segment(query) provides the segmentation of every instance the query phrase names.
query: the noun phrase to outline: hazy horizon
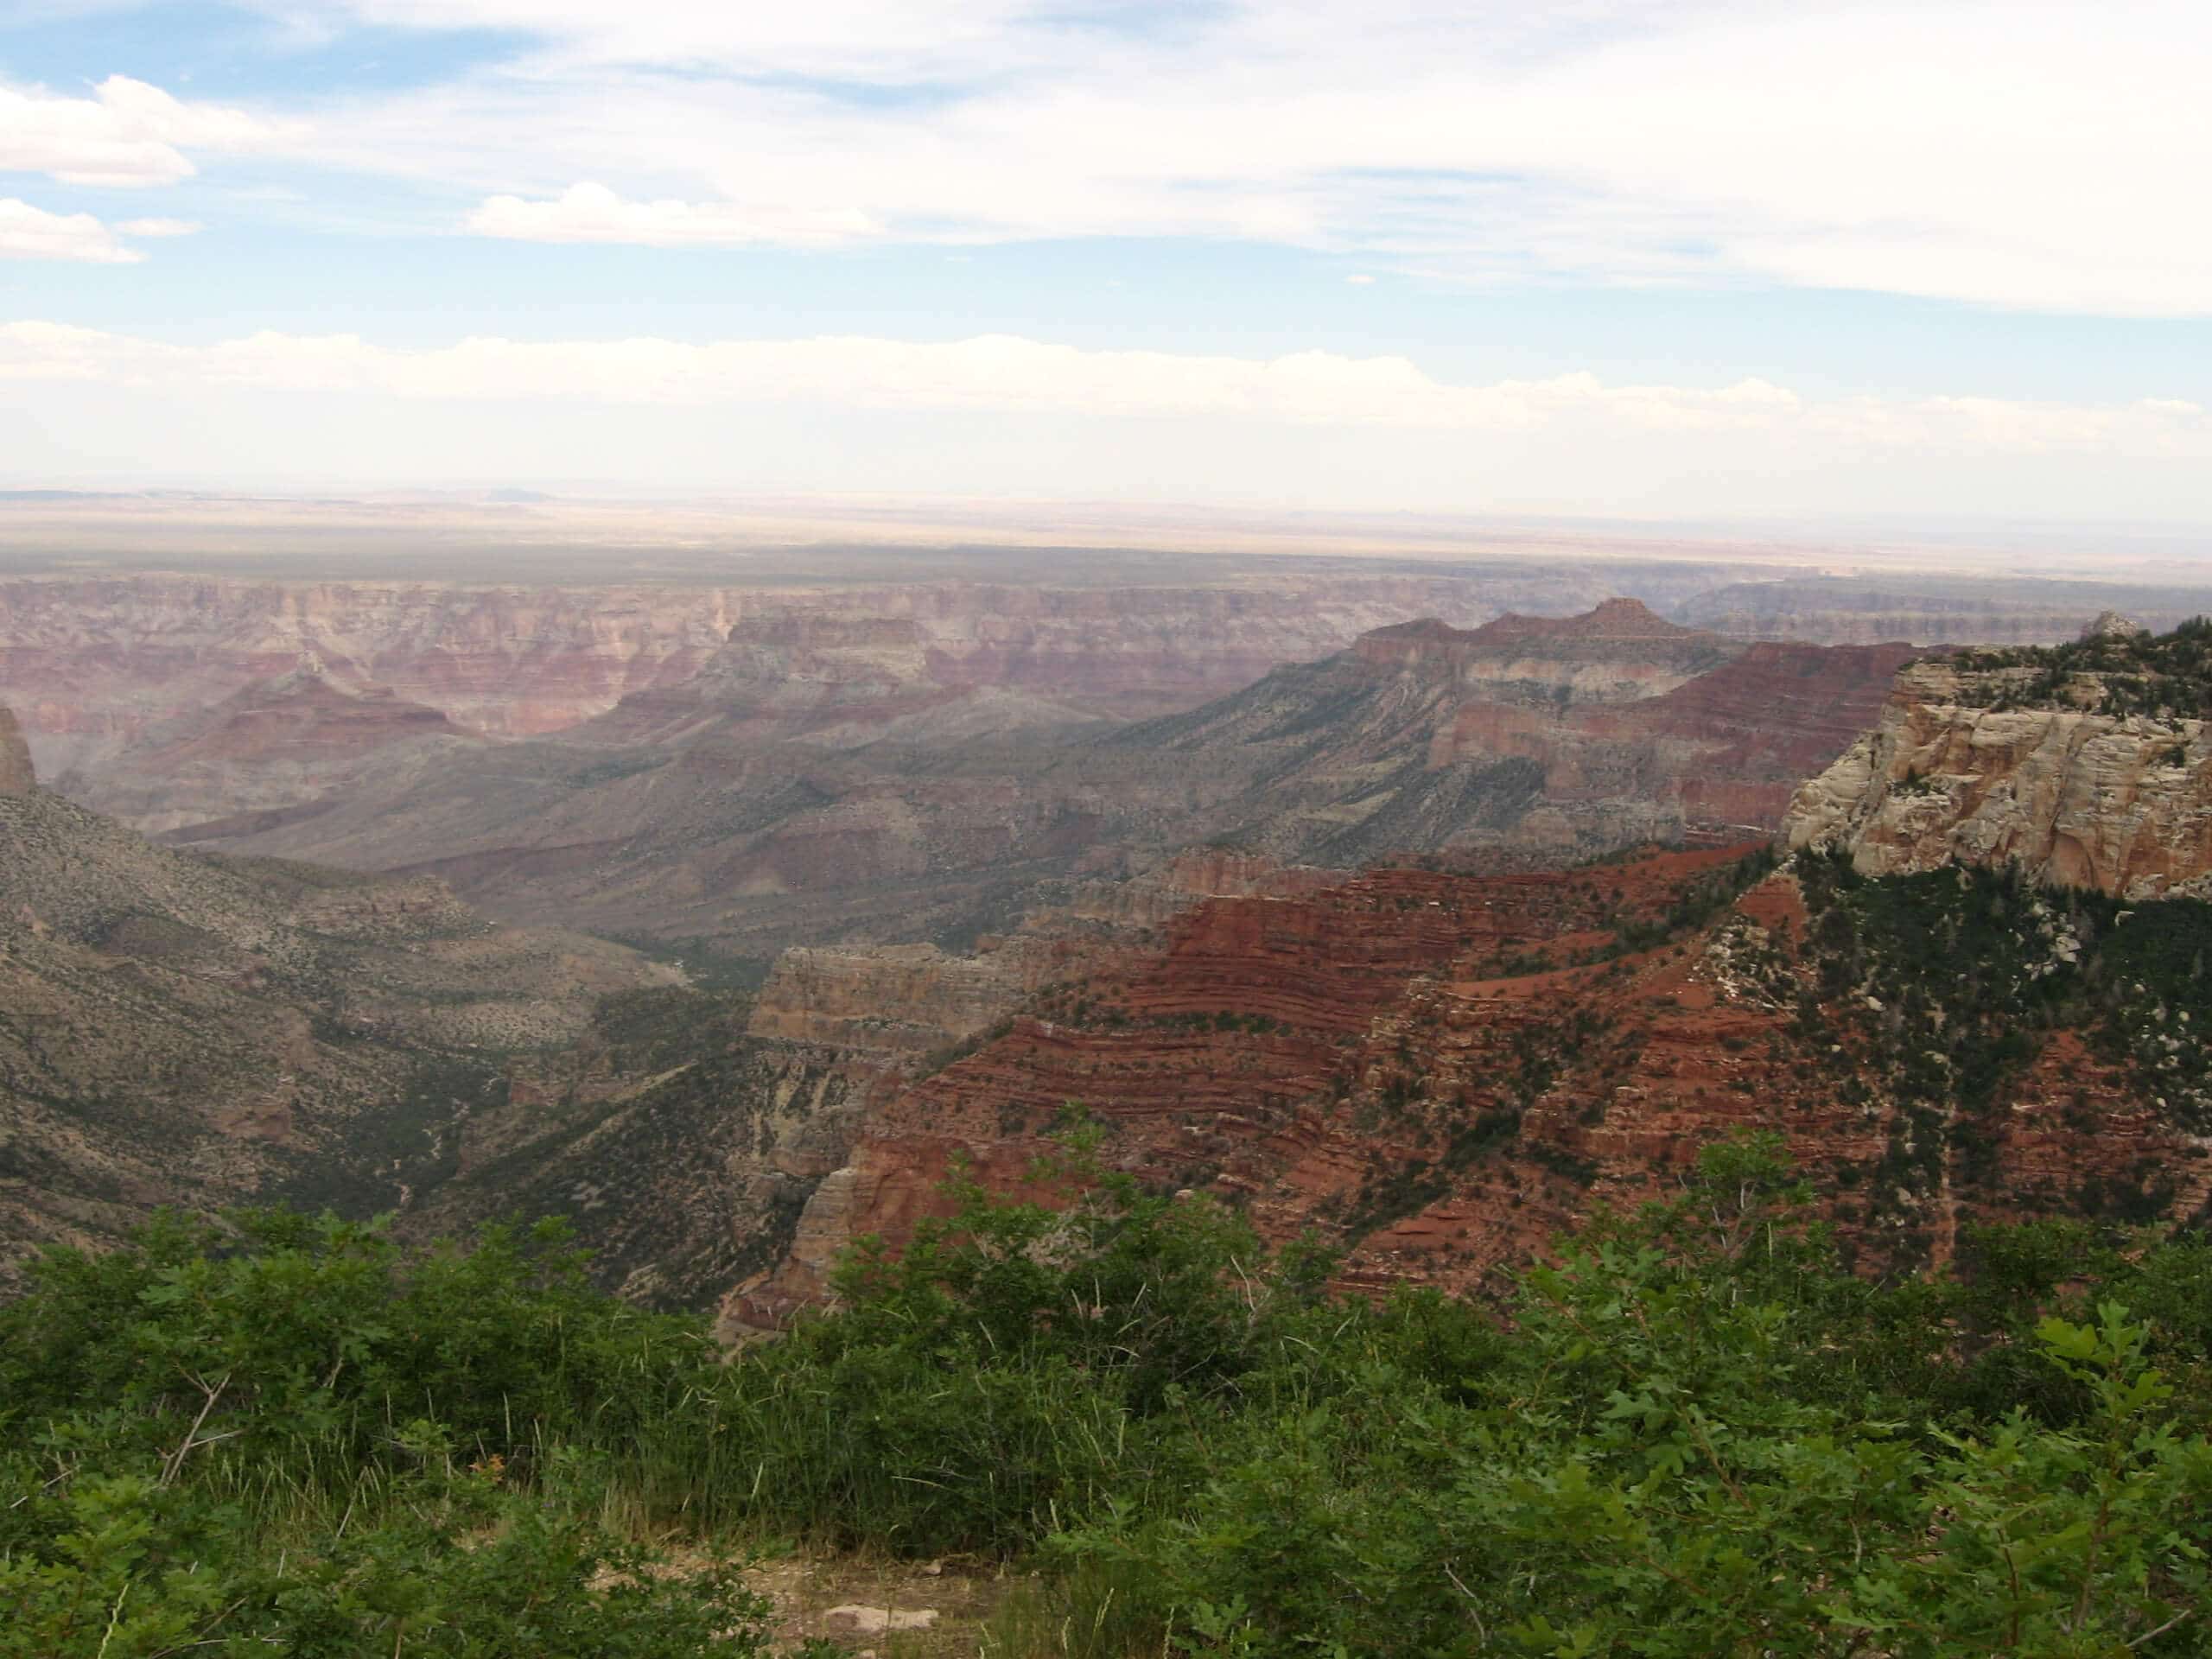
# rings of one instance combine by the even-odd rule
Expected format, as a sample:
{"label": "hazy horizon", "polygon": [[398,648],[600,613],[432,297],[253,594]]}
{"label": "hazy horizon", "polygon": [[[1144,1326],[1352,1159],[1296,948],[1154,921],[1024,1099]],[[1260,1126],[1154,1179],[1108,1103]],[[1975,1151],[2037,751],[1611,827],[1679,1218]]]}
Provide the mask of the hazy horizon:
{"label": "hazy horizon", "polygon": [[767,572],[830,581],[1239,579],[1281,559],[1344,569],[1468,569],[1549,559],[1644,566],[1668,562],[1742,569],[1745,581],[1821,577],[1903,584],[1952,578],[1984,582],[2078,582],[2212,591],[2212,544],[2191,526],[1911,517],[1640,518],[1437,512],[1327,511],[1195,504],[896,496],[888,494],[755,496],[637,490],[598,495],[489,486],[473,489],[251,493],[200,488],[0,490],[0,575],[168,570],[283,579],[397,576],[452,582],[760,581]]}

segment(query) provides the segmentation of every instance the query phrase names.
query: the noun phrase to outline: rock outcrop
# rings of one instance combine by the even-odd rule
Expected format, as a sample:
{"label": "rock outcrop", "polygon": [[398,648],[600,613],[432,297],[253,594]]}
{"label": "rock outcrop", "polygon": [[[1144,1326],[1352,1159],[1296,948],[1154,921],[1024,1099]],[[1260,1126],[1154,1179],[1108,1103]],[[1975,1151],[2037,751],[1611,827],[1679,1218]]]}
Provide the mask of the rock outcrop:
{"label": "rock outcrop", "polygon": [[779,956],[755,1002],[748,1027],[751,1035],[836,1048],[925,1052],[974,1037],[1012,1012],[1026,988],[1011,953],[952,957],[930,944],[840,950],[796,946]]}
{"label": "rock outcrop", "polygon": [[2204,720],[2188,714],[2117,714],[2041,697],[2019,706],[2040,671],[2031,664],[1980,669],[1968,662],[1923,661],[1901,674],[1876,726],[1794,796],[1784,831],[1791,848],[1842,846],[1863,874],[1935,869],[1950,862],[2020,867],[2045,882],[2144,898],[2212,892],[2212,751]]}
{"label": "rock outcrop", "polygon": [[[1090,553],[1077,560],[1052,549],[891,553],[826,547],[769,560],[719,551],[671,560],[576,550],[535,561],[454,552],[458,580],[257,578],[159,572],[0,577],[0,700],[15,707],[45,784],[153,832],[356,798],[356,778],[301,751],[245,745],[223,765],[168,764],[166,748],[229,700],[304,674],[349,694],[382,687],[393,702],[481,740],[567,737],[617,769],[697,740],[745,748],[797,742],[823,752],[979,743],[1193,709],[1292,664],[1351,646],[1376,664],[1446,656],[1461,663],[1466,698],[1491,706],[1648,702],[1702,674],[1751,639],[1860,644],[1893,639],[2009,642],[2055,637],[2056,616],[2107,603],[2161,626],[2208,605],[2207,594],[2148,588],[1936,577],[1893,588],[1859,577],[1743,581],[1745,568],[1694,557],[1633,562],[1492,556],[1422,566],[1366,560]],[[391,797],[414,794],[422,730],[389,719],[341,722],[354,746],[373,738],[371,788]],[[464,849],[449,836],[387,855],[349,831],[287,850],[349,862],[416,862],[524,843],[529,836],[485,829]],[[270,563],[269,569],[364,568],[341,549]],[[560,574],[533,581],[481,579],[527,568]],[[436,569],[429,555],[378,569]],[[1715,802],[1725,823],[1761,818]]]}
{"label": "rock outcrop", "polygon": [[[1631,1205],[1665,1188],[1713,1137],[1750,1127],[1779,1131],[1863,1260],[1905,1265],[1947,1259],[1967,1221],[2050,1211],[2175,1218],[2196,1214],[2212,1194],[2212,1139],[2161,1033],[2176,1016],[2164,1006],[2039,1029],[2024,1053],[2011,1033],[1954,1005],[1904,1033],[1859,976],[1878,961],[1970,988],[1975,975],[2067,972],[2075,947],[2057,916],[2011,901],[1974,913],[2005,930],[1988,959],[1929,962],[1910,937],[1866,932],[1883,911],[1864,910],[1840,947],[1789,867],[1764,876],[1738,849],[1656,855],[1575,871],[1490,877],[1381,869],[1319,890],[1211,899],[1171,922],[1165,940],[1045,990],[999,1037],[892,1096],[861,1123],[849,1160],[806,1204],[786,1258],[725,1299],[730,1329],[769,1326],[823,1297],[840,1249],[864,1234],[899,1244],[924,1217],[949,1213],[942,1179],[956,1160],[988,1189],[1044,1198],[1032,1174],[1070,1103],[1103,1128],[1096,1155],[1152,1188],[1204,1189],[1239,1205],[1271,1240],[1314,1233],[1343,1250],[1342,1283],[1369,1290],[1406,1281],[1475,1290],[1498,1264],[1521,1262],[1601,1204]],[[2139,919],[2113,931],[2115,950],[2153,949]],[[1932,1086],[1923,1048],[1945,1046]],[[1972,1065],[1981,1093],[1947,1083]]]}
{"label": "rock outcrop", "polygon": [[[867,1233],[900,1242],[921,1217],[944,1211],[938,1185],[956,1154],[988,1186],[1020,1192],[1052,1127],[1071,1102],[1106,1124],[1111,1158],[1150,1184],[1209,1188],[1237,1199],[1277,1238],[1314,1226],[1350,1243],[1409,1217],[1461,1183],[1405,1179],[1440,1158],[1430,1129],[1473,1125],[1496,1109],[1513,1118],[1465,1165],[1470,1186],[1529,1187],[1474,1228],[1452,1221],[1422,1270],[1447,1281],[1479,1277],[1485,1262],[1529,1249],[1588,1201],[1580,1185],[1555,1179],[1526,1154],[1563,1134],[1562,1154],[1584,1137],[1570,1115],[1559,1127],[1524,1129],[1514,1084],[1515,1047],[1566,1013],[1580,982],[1546,958],[1548,946],[1581,950],[1602,941],[1617,890],[1643,903],[1728,855],[1707,854],[1597,874],[1468,878],[1413,870],[1380,871],[1293,896],[1261,891],[1205,900],[1173,920],[1160,945],[1106,963],[1040,997],[1004,1034],[894,1097],[861,1125],[850,1163],[810,1200],[798,1225],[802,1245],[772,1274],[739,1287],[724,1311],[734,1325],[769,1325],[826,1293],[825,1272],[845,1242]],[[1389,1270],[1382,1260],[1354,1257],[1352,1277]]]}
{"label": "rock outcrop", "polygon": [[1585,613],[1564,617],[1508,614],[1473,630],[1458,630],[1433,618],[1376,631],[1357,642],[1352,655],[1365,664],[1451,677],[1468,694],[1490,702],[1546,702],[1556,706],[1634,701],[1656,696],[1712,671],[1743,651],[1742,644],[1666,621],[1637,600],[1616,595]]}

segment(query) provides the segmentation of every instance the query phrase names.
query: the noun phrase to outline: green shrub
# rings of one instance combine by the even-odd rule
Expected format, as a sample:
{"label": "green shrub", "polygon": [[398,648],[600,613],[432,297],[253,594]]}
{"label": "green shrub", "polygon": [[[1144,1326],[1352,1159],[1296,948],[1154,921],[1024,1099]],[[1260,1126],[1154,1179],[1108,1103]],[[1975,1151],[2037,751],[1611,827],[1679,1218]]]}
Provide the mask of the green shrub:
{"label": "green shrub", "polygon": [[[261,1214],[222,1234],[164,1221],[110,1256],[54,1253],[0,1327],[0,1653],[135,1659],[188,1653],[702,1656],[761,1651],[766,1613],[726,1560],[749,1537],[1021,1564],[1039,1573],[1006,1610],[1007,1653],[1769,1656],[2195,1655],[2212,1540],[2212,1246],[2078,1223],[1969,1230],[1958,1279],[1853,1277],[1770,1136],[1720,1142],[1672,1202],[1595,1217],[1487,1305],[1408,1290],[1373,1301],[1328,1294],[1329,1262],[1302,1244],[1269,1249],[1246,1217],[1099,1171],[1095,1135],[1079,1130],[1054,1205],[1009,1203],[956,1182],[954,1217],[924,1227],[902,1255],[863,1247],[839,1274],[842,1306],[803,1320],[785,1339],[722,1357],[694,1319],[645,1313],[592,1292],[558,1232],[492,1230],[473,1247],[404,1254],[375,1228]],[[628,1541],[646,1534],[690,1539],[710,1564],[679,1572]]]}
{"label": "green shrub", "polygon": [[[277,1650],[295,1659],[378,1659],[398,1652],[419,1656],[530,1655],[545,1659],[659,1659],[760,1653],[766,1604],[747,1592],[727,1564],[671,1577],[651,1554],[623,1542],[560,1503],[502,1490],[491,1474],[421,1473],[395,1484],[377,1516],[356,1527],[297,1532],[277,1551],[261,1547],[240,1508],[196,1487],[170,1484],[150,1466],[134,1473],[77,1471],[34,1485],[11,1508],[0,1561],[0,1655],[145,1659],[200,1649],[238,1655]],[[11,1467],[3,1487],[27,1485],[22,1471]]]}

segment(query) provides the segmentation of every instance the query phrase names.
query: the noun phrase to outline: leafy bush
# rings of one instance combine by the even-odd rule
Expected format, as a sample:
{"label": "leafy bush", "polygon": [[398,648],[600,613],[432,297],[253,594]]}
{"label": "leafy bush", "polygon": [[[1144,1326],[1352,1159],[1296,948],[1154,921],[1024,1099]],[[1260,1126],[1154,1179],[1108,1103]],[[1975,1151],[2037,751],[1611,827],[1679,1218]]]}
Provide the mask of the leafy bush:
{"label": "leafy bush", "polygon": [[[200,1649],[236,1654],[276,1650],[296,1659],[355,1659],[355,1656],[543,1656],[550,1659],[654,1659],[760,1653],[766,1604],[747,1593],[728,1565],[671,1578],[657,1571],[657,1559],[554,1503],[499,1490],[494,1475],[414,1476],[391,1487],[378,1518],[355,1528],[296,1533],[279,1552],[256,1547],[247,1516],[202,1490],[165,1484],[164,1472],[88,1474],[79,1467],[31,1489],[35,1505],[11,1510],[0,1564],[0,1654],[146,1659]],[[4,1485],[28,1484],[26,1470],[10,1466]]]}
{"label": "leafy bush", "polygon": [[556,1232],[488,1231],[468,1253],[444,1249],[408,1260],[377,1228],[266,1212],[243,1217],[234,1236],[162,1218],[131,1249],[98,1257],[59,1251],[39,1264],[34,1294],[0,1314],[0,1423],[11,1446],[0,1465],[0,1653],[124,1658],[201,1649],[299,1655],[626,1655],[643,1659],[759,1651],[761,1608],[725,1565],[672,1577],[597,1518],[620,1469],[587,1450],[651,1434],[684,1369],[706,1363],[697,1332],[590,1293]]}
{"label": "leafy bush", "polygon": [[1972,1396],[1992,1383],[1950,1345],[1964,1291],[1920,1286],[1887,1292],[1836,1274],[1819,1233],[1789,1222],[1796,1198],[1765,1147],[1751,1142],[1710,1154],[1700,1186],[1678,1205],[1600,1226],[1523,1281],[1511,1307],[1510,1332],[1455,1389],[1369,1351],[1341,1394],[1235,1422],[1215,1440],[1213,1472],[1175,1507],[1128,1505],[1049,1541],[1055,1555],[1110,1561],[1151,1592],[1160,1627],[1179,1619],[1192,1650],[1694,1656],[2193,1653],[2212,1510],[2212,1448],[2172,1421],[2168,1386],[2149,1365],[2150,1330],[2108,1301],[2079,1325],[2050,1315],[2024,1331],[2015,1300],[1990,1349],[2023,1349],[2071,1392],[2075,1410],[2054,1428],[2017,1404],[1993,1414]]}
{"label": "leafy bush", "polygon": [[[2079,1222],[1970,1231],[1961,1278],[1872,1282],[1848,1274],[1770,1138],[1721,1142],[1672,1202],[1598,1217],[1489,1306],[1408,1290],[1374,1302],[1328,1294],[1329,1262],[1302,1244],[1270,1250],[1243,1216],[1100,1173],[1080,1132],[1055,1205],[1011,1204],[956,1183],[958,1210],[897,1255],[864,1247],[841,1273],[842,1306],[727,1359],[690,1319],[645,1313],[593,1293],[557,1234],[493,1230],[472,1248],[404,1255],[375,1229],[264,1214],[225,1236],[166,1222],[109,1257],[54,1254],[0,1332],[0,1652],[142,1659],[181,1652],[684,1656],[761,1651],[765,1611],[725,1561],[743,1540],[773,1535],[904,1554],[1026,1562],[1040,1573],[1009,1612],[1005,1652],[1450,1655],[2177,1656],[2200,1652],[2212,1526],[2212,1247],[2198,1237],[2146,1241]],[[709,1546],[708,1567],[679,1573],[626,1541],[670,1532]]]}

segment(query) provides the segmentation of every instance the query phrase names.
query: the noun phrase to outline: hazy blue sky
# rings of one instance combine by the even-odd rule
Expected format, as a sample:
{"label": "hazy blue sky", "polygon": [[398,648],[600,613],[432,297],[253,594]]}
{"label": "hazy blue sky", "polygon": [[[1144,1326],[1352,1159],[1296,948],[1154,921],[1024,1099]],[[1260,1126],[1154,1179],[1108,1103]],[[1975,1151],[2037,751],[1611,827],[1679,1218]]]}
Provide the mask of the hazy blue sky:
{"label": "hazy blue sky", "polygon": [[0,478],[9,482],[466,482],[1018,495],[1584,512],[1906,512],[2212,522],[2211,5],[2188,3],[1567,0],[1552,5],[837,0],[772,4],[574,0],[276,0],[237,6],[0,3]]}

